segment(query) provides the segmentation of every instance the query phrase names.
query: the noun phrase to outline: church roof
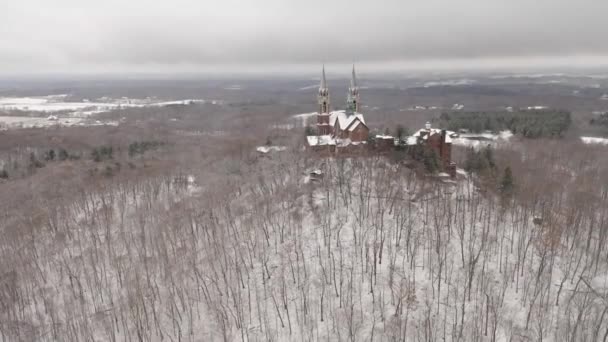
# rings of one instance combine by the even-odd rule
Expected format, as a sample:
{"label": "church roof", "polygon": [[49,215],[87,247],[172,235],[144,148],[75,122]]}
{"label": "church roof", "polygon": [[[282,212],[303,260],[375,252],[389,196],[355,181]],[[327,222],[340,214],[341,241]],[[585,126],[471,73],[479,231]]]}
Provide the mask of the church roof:
{"label": "church roof", "polygon": [[335,127],[337,122],[339,128],[343,130],[349,128],[350,125],[358,119],[361,123],[365,124],[365,120],[363,114],[359,113],[354,113],[350,114],[343,110],[338,111],[334,111],[330,113],[330,124]]}

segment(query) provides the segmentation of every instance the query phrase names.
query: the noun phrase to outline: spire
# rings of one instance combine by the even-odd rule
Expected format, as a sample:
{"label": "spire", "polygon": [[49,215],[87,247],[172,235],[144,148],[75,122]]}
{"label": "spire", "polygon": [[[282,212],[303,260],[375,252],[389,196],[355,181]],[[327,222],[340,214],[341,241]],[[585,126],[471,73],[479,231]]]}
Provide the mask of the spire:
{"label": "spire", "polygon": [[325,68],[323,64],[321,79],[319,88],[318,93],[319,113],[328,114],[329,112],[329,101],[330,103],[329,95],[329,91],[327,85],[326,77],[325,72]]}
{"label": "spire", "polygon": [[327,89],[327,83],[326,81],[325,68],[323,64],[321,80],[320,82],[320,86],[319,90],[323,89]]}
{"label": "spire", "polygon": [[350,81],[350,85],[347,96],[347,107],[350,112],[359,112],[359,93],[357,84],[355,68],[354,64],[353,64],[351,80]]}

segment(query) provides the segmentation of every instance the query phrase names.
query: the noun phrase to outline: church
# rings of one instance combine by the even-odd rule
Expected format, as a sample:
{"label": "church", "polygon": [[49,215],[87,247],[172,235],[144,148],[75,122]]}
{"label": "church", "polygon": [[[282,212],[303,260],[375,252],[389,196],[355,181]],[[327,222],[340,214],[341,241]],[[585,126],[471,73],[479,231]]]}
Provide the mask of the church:
{"label": "church", "polygon": [[315,148],[329,147],[332,151],[336,148],[366,144],[369,136],[369,129],[365,122],[364,115],[360,113],[360,99],[354,64],[347,96],[346,110],[330,111],[330,96],[325,73],[325,69],[323,66],[319,89],[317,98],[319,107],[319,111],[315,113],[316,121],[316,134],[307,136],[308,145]]}

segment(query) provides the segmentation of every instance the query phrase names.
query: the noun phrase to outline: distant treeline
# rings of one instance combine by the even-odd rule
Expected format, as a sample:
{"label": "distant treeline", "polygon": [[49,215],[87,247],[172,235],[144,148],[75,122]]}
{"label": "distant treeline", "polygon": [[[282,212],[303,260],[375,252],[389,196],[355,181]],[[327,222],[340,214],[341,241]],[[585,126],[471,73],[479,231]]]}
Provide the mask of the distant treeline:
{"label": "distant treeline", "polygon": [[590,124],[593,125],[598,126],[602,126],[606,128],[608,128],[608,112],[606,113],[604,113],[590,120]]}
{"label": "distant treeline", "polygon": [[495,132],[505,130],[509,130],[515,134],[519,134],[527,138],[556,137],[562,136],[564,132],[568,129],[572,121],[570,112],[554,110],[538,110],[539,111],[499,112],[459,112],[443,113],[440,117],[440,125],[447,129],[457,131],[461,129],[465,129],[473,133],[478,133],[486,131],[490,131]]}
{"label": "distant treeline", "polygon": [[[0,166],[0,179],[6,179],[11,178],[15,174],[20,174],[21,169],[25,168],[29,173],[33,173],[37,169],[44,168],[48,163],[57,162],[83,160],[91,160],[97,163],[104,162],[114,163],[116,169],[120,169],[120,161],[115,160],[115,155],[121,151],[120,147],[116,148],[110,145],[100,145],[92,148],[87,156],[86,151],[79,150],[69,151],[64,148],[52,149],[42,149],[30,152],[27,164],[23,165],[17,160],[13,161],[10,165],[6,165]],[[137,141],[129,144],[128,149],[128,154],[129,158],[133,158],[139,155],[143,155],[148,151],[154,151],[168,144],[166,142],[153,140],[151,141]],[[104,171],[107,176],[112,175],[114,170],[108,164]],[[136,166],[129,161],[129,167],[133,168]]]}

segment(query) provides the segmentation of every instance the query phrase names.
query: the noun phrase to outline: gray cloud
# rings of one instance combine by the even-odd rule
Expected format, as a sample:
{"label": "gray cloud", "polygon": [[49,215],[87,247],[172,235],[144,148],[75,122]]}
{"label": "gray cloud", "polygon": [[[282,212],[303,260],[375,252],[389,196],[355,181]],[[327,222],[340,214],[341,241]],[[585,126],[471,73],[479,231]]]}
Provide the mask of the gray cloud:
{"label": "gray cloud", "polygon": [[340,64],[355,61],[370,65],[424,65],[430,61],[469,64],[491,60],[512,61],[535,61],[551,58],[566,62],[574,56],[581,64],[597,61],[608,54],[605,38],[608,33],[608,22],[604,17],[608,10],[608,2],[597,0],[458,0],[386,0],[382,1],[342,0],[198,0],[180,0],[157,2],[134,0],[129,1],[21,0],[0,7],[0,73],[136,70],[140,71],[207,70],[217,68],[275,68],[279,65],[317,65],[322,62]]}

